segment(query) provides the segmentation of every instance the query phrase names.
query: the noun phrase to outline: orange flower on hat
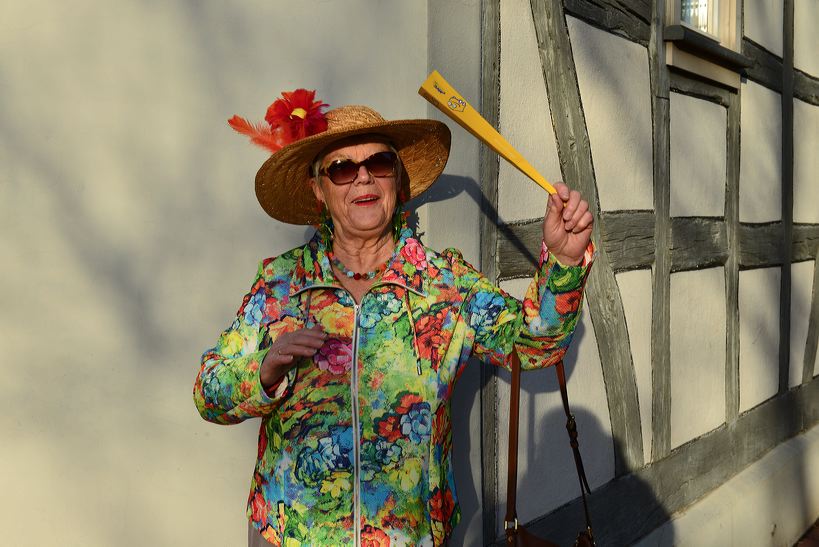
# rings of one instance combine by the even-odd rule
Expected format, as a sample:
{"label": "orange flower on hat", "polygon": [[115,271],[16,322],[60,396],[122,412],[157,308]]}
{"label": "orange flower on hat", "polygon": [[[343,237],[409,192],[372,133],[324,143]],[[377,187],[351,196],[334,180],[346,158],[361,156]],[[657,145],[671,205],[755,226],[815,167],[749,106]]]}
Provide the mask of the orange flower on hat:
{"label": "orange flower on hat", "polygon": [[269,106],[265,118],[269,127],[262,124],[254,124],[239,116],[235,115],[227,121],[234,130],[250,137],[251,142],[275,153],[283,147],[291,143],[309,136],[326,131],[327,127],[326,117],[322,111],[328,105],[319,100],[315,100],[315,90],[298,89],[291,92],[282,92],[282,97]]}

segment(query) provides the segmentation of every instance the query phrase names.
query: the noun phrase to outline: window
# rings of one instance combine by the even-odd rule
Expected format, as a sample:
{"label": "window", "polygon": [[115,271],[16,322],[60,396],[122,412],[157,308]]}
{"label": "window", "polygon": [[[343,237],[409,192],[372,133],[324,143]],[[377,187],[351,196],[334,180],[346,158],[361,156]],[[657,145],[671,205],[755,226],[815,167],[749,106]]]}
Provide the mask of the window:
{"label": "window", "polygon": [[739,71],[750,65],[750,61],[740,53],[741,41],[737,34],[740,13],[737,5],[740,0],[666,0],[666,25],[663,38],[666,44],[666,64],[736,89],[740,82]]}
{"label": "window", "polygon": [[720,2],[720,0],[681,0],[680,22],[702,32],[715,37],[719,40],[719,8],[722,3],[723,7],[727,2]]}

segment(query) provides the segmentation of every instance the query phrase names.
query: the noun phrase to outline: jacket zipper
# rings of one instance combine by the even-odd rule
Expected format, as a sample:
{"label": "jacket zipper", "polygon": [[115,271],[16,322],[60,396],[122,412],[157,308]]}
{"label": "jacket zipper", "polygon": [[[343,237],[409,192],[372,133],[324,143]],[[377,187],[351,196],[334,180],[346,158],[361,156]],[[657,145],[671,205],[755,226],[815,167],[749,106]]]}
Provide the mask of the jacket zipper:
{"label": "jacket zipper", "polygon": [[[354,320],[351,388],[354,456],[354,507],[355,547],[360,547],[361,541],[360,474],[360,450],[358,380],[358,337],[360,304],[354,304]],[[292,297],[307,290],[322,288],[345,291],[352,299],[352,294],[344,288],[336,285],[313,285],[301,289],[290,295]],[[408,305],[407,310],[413,330],[414,343],[417,348],[411,310]],[[362,295],[361,300],[374,288],[384,284],[375,284]],[[399,283],[391,283],[412,292],[417,292]],[[420,360],[417,366],[417,373],[421,376]]]}
{"label": "jacket zipper", "polygon": [[352,412],[354,459],[354,516],[355,538],[355,547],[360,547],[361,543],[361,539],[360,535],[361,527],[360,490],[360,449],[358,383],[358,328],[360,304],[354,304],[354,322],[353,341],[351,390]]}

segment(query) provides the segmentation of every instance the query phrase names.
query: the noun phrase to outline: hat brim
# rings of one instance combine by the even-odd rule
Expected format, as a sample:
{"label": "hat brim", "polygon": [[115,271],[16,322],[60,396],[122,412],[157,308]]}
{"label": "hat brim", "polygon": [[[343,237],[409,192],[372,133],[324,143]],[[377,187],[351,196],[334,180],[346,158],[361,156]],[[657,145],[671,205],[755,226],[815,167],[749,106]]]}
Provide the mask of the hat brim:
{"label": "hat brim", "polygon": [[443,171],[448,159],[451,141],[450,129],[443,123],[436,120],[418,120],[386,121],[361,125],[341,130],[330,130],[302,139],[284,147],[267,159],[256,174],[255,185],[257,198],[263,209],[273,218],[286,223],[299,225],[316,224],[319,220],[315,197],[310,186],[309,164],[323,150],[335,141],[364,134],[376,134],[387,138],[396,149],[402,161],[409,186],[410,198],[418,196],[431,186]]}

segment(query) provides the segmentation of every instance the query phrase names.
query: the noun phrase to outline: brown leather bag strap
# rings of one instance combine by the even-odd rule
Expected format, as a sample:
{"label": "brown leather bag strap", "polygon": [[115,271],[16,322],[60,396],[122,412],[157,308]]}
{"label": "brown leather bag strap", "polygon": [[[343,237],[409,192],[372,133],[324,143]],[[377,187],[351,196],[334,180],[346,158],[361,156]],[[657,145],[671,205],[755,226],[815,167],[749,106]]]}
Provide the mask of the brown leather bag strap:
{"label": "brown leather bag strap", "polygon": [[[507,481],[507,508],[504,525],[508,537],[518,528],[516,509],[518,446],[521,365],[517,352],[513,351],[510,356],[511,382],[509,424],[508,468]],[[555,366],[562,401],[567,420],[566,426],[577,470],[587,527],[587,532],[592,544],[594,543],[592,528],[586,493],[591,493],[579,449],[578,436],[575,419],[569,407],[564,365],[562,359]]]}
{"label": "brown leather bag strap", "polygon": [[555,366],[564,409],[567,419],[566,427],[576,466],[579,481],[587,527],[587,530],[591,536],[592,527],[586,494],[591,492],[585,472],[579,448],[578,436],[575,418],[571,412],[569,406],[566,380],[563,361],[561,360]]}
{"label": "brown leather bag strap", "polygon": [[508,464],[507,483],[507,510],[504,524],[504,528],[507,533],[517,528],[516,499],[518,444],[519,420],[520,385],[520,361],[516,351],[513,351],[510,356],[511,376],[511,382],[509,424]]}

